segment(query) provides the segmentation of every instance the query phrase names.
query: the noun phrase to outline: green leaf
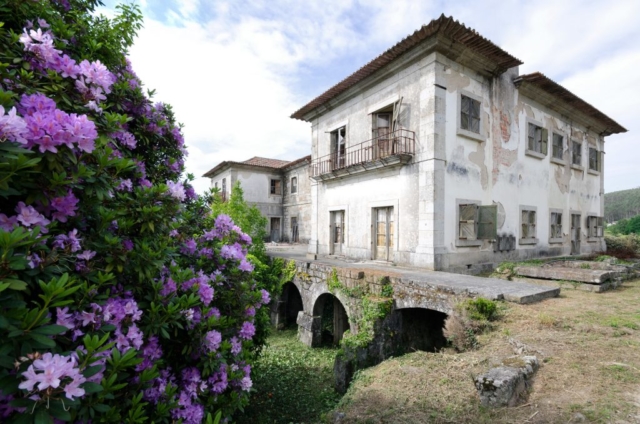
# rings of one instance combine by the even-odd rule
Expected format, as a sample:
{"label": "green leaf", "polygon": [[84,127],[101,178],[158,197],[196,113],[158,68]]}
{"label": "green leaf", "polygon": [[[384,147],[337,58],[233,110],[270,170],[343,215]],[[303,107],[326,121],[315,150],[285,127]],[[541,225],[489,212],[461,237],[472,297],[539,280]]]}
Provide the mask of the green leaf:
{"label": "green leaf", "polygon": [[47,335],[55,335],[63,333],[69,330],[67,327],[60,325],[49,325],[45,326],[39,327],[33,330],[32,333]]}
{"label": "green leaf", "polygon": [[50,419],[48,411],[43,407],[38,409],[37,410],[35,414],[34,421],[35,424],[48,424],[50,423]]}
{"label": "green leaf", "polygon": [[87,394],[101,392],[99,391],[103,391],[103,387],[99,384],[91,382],[85,382],[82,386]]}
{"label": "green leaf", "polygon": [[93,365],[95,366],[90,366],[86,368],[83,372],[83,376],[87,378],[89,378],[95,375],[100,372],[104,369],[104,365]]}
{"label": "green leaf", "polygon": [[56,346],[56,342],[51,339],[43,335],[42,335],[35,333],[30,333],[31,338],[40,344],[46,347],[50,347],[52,348]]}
{"label": "green leaf", "polygon": [[96,404],[92,407],[97,411],[103,413],[105,413],[109,411],[110,409],[110,407],[104,404]]}

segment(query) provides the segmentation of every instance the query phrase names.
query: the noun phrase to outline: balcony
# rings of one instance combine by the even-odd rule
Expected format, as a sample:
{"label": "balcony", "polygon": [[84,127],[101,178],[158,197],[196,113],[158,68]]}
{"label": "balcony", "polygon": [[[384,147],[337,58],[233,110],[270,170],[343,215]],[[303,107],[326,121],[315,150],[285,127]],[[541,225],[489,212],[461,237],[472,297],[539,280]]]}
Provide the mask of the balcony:
{"label": "balcony", "polygon": [[410,161],[415,153],[415,132],[404,129],[400,129],[377,137],[359,144],[347,147],[344,154],[333,153],[314,159],[311,165],[311,177],[316,180],[328,180],[379,168],[406,164]]}

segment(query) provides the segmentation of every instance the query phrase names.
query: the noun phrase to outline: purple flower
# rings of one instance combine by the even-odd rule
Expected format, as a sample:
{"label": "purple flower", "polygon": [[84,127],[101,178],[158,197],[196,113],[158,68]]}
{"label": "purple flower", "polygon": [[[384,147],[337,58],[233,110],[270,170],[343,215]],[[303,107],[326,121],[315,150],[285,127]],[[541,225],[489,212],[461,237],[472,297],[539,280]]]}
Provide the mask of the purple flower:
{"label": "purple flower", "polygon": [[22,117],[16,115],[16,109],[14,106],[5,116],[5,109],[0,105],[0,139],[5,138],[10,141],[17,142],[23,144],[27,144],[27,140],[23,137],[27,134],[27,127],[26,123]]}
{"label": "purple flower", "polygon": [[130,251],[133,249],[134,245],[134,243],[130,240],[124,240],[122,243],[123,247],[126,251]]}
{"label": "purple flower", "polygon": [[251,317],[255,316],[256,311],[254,307],[251,306],[245,310],[245,316]]}
{"label": "purple flower", "polygon": [[73,329],[75,326],[74,320],[72,314],[68,313],[68,306],[63,308],[56,308],[56,318],[57,316],[56,324],[67,327],[69,329]]}
{"label": "purple flower", "polygon": [[238,336],[242,339],[248,340],[252,338],[255,334],[255,327],[252,322],[245,321],[242,325],[241,329],[238,334]]}
{"label": "purple flower", "polygon": [[222,339],[221,333],[215,330],[212,330],[206,333],[204,347],[210,352],[215,352],[220,346]]}
{"label": "purple flower", "polygon": [[78,386],[86,381],[76,366],[76,359],[72,356],[63,356],[47,352],[40,358],[35,360],[22,375],[26,380],[20,383],[19,388],[32,392],[37,383],[37,390],[42,391],[50,388],[57,389],[65,381],[70,378],[71,382],[66,383],[64,389],[67,398],[80,397],[84,396],[85,391]]}
{"label": "purple flower", "polygon": [[218,394],[222,393],[228,386],[227,368],[226,364],[222,364],[218,372],[214,372],[208,380],[209,385],[212,393]]}
{"label": "purple flower", "polygon": [[192,255],[196,252],[197,246],[197,245],[194,239],[190,239],[185,243],[181,249],[181,252],[187,255]]}
{"label": "purple flower", "polygon": [[217,231],[223,236],[227,235],[233,227],[234,225],[232,220],[229,216],[224,214],[221,214],[216,217],[214,226]]}
{"label": "purple flower", "polygon": [[231,345],[231,352],[233,355],[237,355],[241,352],[242,348],[242,344],[240,340],[236,337],[235,336],[230,339]]}
{"label": "purple flower", "polygon": [[131,192],[133,188],[132,183],[130,179],[121,179],[119,184],[116,188],[117,191],[126,191]]}
{"label": "purple flower", "polygon": [[4,214],[0,212],[0,229],[10,232],[16,227],[18,226],[17,216],[8,217]]}
{"label": "purple flower", "polygon": [[269,292],[264,289],[261,289],[262,298],[261,300],[262,304],[266,305],[269,304],[270,300],[270,296]]}
{"label": "purple flower", "polygon": [[168,187],[168,194],[173,197],[181,201],[185,200],[186,195],[183,184],[180,182],[175,182],[175,183],[169,180],[168,179],[166,183]]}
{"label": "purple flower", "polygon": [[96,252],[94,251],[86,250],[81,253],[82,254],[77,255],[77,258],[80,259],[87,260],[87,261],[93,258],[96,254]]}
{"label": "purple flower", "polygon": [[243,258],[241,261],[240,265],[238,267],[239,270],[246,272],[251,272],[254,270],[254,266],[250,262]]}
{"label": "purple flower", "polygon": [[26,206],[24,202],[19,202],[15,210],[18,214],[16,217],[17,221],[21,222],[24,226],[28,227],[33,226],[40,226],[43,233],[46,232],[44,227],[51,222],[48,220],[31,206]]}
{"label": "purple flower", "polygon": [[214,295],[214,289],[206,282],[204,282],[200,284],[198,291],[201,300],[205,306],[209,305],[213,299]]}
{"label": "purple flower", "polygon": [[61,222],[67,222],[67,217],[71,216],[75,216],[75,212],[77,209],[77,205],[79,201],[75,196],[71,190],[69,190],[66,196],[57,197],[51,200],[50,204],[52,208],[57,211],[53,213],[52,218],[57,220]]}

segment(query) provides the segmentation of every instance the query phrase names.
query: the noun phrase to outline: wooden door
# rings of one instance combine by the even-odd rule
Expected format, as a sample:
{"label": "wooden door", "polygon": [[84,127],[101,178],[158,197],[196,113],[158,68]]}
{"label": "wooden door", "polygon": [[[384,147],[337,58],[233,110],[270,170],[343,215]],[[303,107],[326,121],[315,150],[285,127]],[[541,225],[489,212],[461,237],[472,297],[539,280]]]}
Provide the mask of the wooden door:
{"label": "wooden door", "polygon": [[335,211],[331,213],[331,254],[336,255],[343,255],[344,235],[344,211]]}
{"label": "wooden door", "polygon": [[271,218],[270,222],[271,224],[270,240],[273,242],[279,242],[280,240],[280,218]]}
{"label": "wooden door", "polygon": [[374,216],[375,220],[374,231],[374,259],[386,261],[393,261],[394,234],[395,232],[393,207],[374,208]]}
{"label": "wooden door", "polygon": [[580,244],[580,238],[581,226],[580,228],[581,214],[571,214],[571,255],[579,255],[581,247]]}

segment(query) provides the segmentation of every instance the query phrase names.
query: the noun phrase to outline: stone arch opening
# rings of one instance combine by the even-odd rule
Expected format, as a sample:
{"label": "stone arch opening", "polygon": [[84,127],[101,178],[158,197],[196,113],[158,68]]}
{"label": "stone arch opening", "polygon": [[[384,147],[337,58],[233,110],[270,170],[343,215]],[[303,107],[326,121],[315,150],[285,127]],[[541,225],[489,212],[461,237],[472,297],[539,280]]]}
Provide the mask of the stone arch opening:
{"label": "stone arch opening", "polygon": [[303,303],[301,295],[296,285],[290,282],[283,286],[281,298],[281,323],[283,328],[290,328],[295,326],[297,321],[298,313],[303,310]]}
{"label": "stone arch opening", "polygon": [[314,334],[312,347],[326,346],[334,346],[338,344],[346,331],[350,329],[348,316],[345,308],[337,297],[329,293],[326,293],[319,296],[315,303],[313,308],[314,326]]}
{"label": "stone arch opening", "polygon": [[447,340],[443,333],[444,327],[444,323],[447,317],[447,314],[434,310],[421,308],[407,308],[394,311],[399,315],[401,323],[401,343],[404,351],[409,352],[417,350],[431,352],[435,352],[447,346]]}

